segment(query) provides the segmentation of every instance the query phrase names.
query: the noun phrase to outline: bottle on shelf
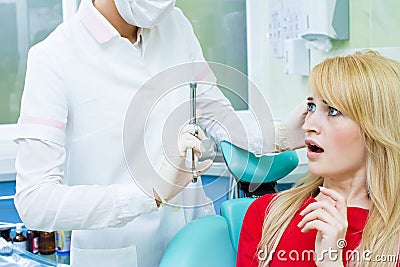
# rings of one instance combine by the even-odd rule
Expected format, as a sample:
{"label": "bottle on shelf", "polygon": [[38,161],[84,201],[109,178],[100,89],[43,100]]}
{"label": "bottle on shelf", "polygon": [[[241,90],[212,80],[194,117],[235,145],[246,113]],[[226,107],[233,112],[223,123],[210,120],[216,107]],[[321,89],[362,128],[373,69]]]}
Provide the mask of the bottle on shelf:
{"label": "bottle on shelf", "polygon": [[11,228],[9,227],[0,227],[0,237],[4,238],[6,241],[11,243],[12,241],[11,237],[10,236]]}
{"label": "bottle on shelf", "polygon": [[55,252],[55,233],[53,232],[47,232],[39,231],[39,253],[43,255],[47,255],[54,254]]}
{"label": "bottle on shelf", "polygon": [[40,253],[39,252],[39,231],[29,230],[27,232],[27,245],[26,249],[30,252],[36,254]]}
{"label": "bottle on shelf", "polygon": [[56,233],[56,258],[58,263],[69,264],[70,264],[70,249],[71,235],[71,231],[57,230]]}
{"label": "bottle on shelf", "polygon": [[10,238],[11,227],[1,226],[0,229],[0,258],[3,256],[11,256],[13,252],[12,241],[11,236]]}
{"label": "bottle on shelf", "polygon": [[12,241],[14,246],[19,248],[23,250],[26,250],[27,242],[27,237],[23,235],[22,230],[23,223],[17,223],[16,226],[16,235],[13,239]]}

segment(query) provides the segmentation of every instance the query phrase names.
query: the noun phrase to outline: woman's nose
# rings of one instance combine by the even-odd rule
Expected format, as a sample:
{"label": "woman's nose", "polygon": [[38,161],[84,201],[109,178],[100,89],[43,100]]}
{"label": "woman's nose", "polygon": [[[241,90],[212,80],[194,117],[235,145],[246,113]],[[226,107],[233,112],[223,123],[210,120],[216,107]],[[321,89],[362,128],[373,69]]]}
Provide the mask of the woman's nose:
{"label": "woman's nose", "polygon": [[320,134],[321,129],[320,125],[321,126],[322,121],[318,113],[316,112],[312,112],[314,113],[310,113],[306,116],[305,121],[302,127],[302,128],[305,132],[306,133],[313,133]]}

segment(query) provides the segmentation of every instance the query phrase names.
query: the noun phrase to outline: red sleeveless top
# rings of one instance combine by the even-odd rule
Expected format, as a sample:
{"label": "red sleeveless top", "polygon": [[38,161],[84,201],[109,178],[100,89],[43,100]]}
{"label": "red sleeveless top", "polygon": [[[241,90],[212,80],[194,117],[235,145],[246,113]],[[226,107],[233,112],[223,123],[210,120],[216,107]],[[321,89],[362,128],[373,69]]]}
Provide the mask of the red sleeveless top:
{"label": "red sleeveless top", "polygon": [[[316,201],[315,199],[310,197],[305,201],[292,220],[285,231],[275,251],[272,255],[272,260],[269,267],[288,266],[315,267],[314,256],[315,242],[317,230],[311,230],[306,233],[302,233],[300,228],[297,225],[303,217],[298,214],[309,204]],[[261,239],[262,233],[262,228],[266,213],[267,207],[276,194],[268,194],[254,201],[249,208],[245,216],[240,236],[237,259],[237,267],[258,267],[258,257],[267,257],[264,253],[258,250],[258,245]],[[368,215],[368,210],[356,207],[347,207],[348,228],[345,239],[346,243],[343,252],[343,262],[345,267],[355,249],[359,246],[362,236],[362,232],[366,223]]]}

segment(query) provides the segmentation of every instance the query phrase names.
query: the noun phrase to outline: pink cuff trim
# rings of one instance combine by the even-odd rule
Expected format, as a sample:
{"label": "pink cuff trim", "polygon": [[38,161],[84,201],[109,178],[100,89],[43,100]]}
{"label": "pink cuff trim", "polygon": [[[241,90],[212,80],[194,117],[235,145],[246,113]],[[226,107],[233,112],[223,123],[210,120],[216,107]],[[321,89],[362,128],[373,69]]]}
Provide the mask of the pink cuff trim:
{"label": "pink cuff trim", "polygon": [[38,124],[53,127],[57,128],[61,130],[65,131],[66,127],[66,123],[65,123],[55,120],[47,118],[36,117],[28,116],[21,116],[18,121],[18,123],[25,124]]}

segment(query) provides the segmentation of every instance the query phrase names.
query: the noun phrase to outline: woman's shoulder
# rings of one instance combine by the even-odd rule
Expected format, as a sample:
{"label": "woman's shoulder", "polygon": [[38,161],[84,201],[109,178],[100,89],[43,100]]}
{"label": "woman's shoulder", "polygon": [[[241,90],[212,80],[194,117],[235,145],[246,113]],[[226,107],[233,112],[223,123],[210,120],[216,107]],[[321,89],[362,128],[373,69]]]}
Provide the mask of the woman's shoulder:
{"label": "woman's shoulder", "polygon": [[[265,218],[266,214],[271,203],[278,195],[278,193],[273,193],[275,194],[267,194],[255,200],[250,206],[248,210],[248,213],[256,213],[262,217],[263,218]],[[304,208],[309,204],[316,201],[313,197],[308,197],[304,202],[301,207],[299,211]]]}
{"label": "woman's shoulder", "polygon": [[255,213],[262,216],[263,218],[265,215],[265,213],[269,205],[272,201],[277,195],[277,193],[273,193],[275,194],[267,194],[256,199],[249,207],[247,213]]}
{"label": "woman's shoulder", "polygon": [[275,193],[271,194],[266,194],[256,199],[252,204],[260,206],[270,205],[269,204],[278,194],[279,193]]}

